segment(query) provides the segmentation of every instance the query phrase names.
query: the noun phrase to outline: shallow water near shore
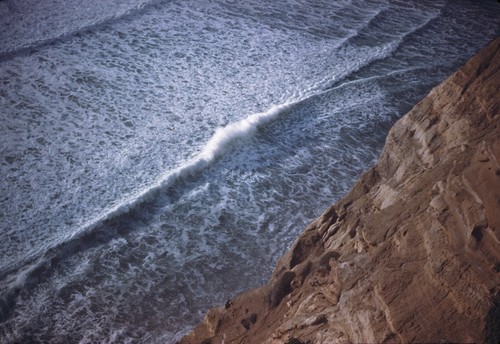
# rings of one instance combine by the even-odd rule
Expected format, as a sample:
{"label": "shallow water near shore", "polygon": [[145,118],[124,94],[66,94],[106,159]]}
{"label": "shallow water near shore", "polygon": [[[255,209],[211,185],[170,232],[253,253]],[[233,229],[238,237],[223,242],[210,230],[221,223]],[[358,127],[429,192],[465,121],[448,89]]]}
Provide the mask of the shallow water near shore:
{"label": "shallow water near shore", "polygon": [[436,1],[337,1],[276,1],[269,4],[258,1],[143,1],[135,0],[87,2],[0,1],[0,280],[0,342],[33,342],[171,343],[187,332],[211,306],[221,304],[239,292],[265,283],[278,259],[307,224],[348,191],[360,174],[376,161],[390,126],[437,84],[500,33],[500,8],[495,1]]}

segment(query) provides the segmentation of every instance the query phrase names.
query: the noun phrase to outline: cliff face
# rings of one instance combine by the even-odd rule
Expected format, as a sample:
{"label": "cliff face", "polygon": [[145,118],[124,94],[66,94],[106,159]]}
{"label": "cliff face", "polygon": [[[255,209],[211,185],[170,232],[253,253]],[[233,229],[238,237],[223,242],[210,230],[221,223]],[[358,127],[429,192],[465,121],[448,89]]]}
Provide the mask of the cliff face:
{"label": "cliff face", "polygon": [[500,37],[435,89],[391,128],[378,164],[363,175],[348,195],[308,226],[289,251],[278,263],[270,281],[266,286],[247,292],[227,302],[225,306],[210,310],[202,323],[183,339],[180,343],[326,343],[349,342],[500,342]]}

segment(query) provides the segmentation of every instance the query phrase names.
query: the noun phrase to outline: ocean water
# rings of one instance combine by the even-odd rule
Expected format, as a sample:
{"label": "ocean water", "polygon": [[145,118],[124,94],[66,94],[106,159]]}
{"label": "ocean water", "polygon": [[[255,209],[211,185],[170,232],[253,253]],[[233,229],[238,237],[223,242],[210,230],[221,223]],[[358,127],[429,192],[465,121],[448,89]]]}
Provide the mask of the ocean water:
{"label": "ocean water", "polygon": [[278,259],[307,224],[347,192],[361,173],[376,162],[390,126],[436,85],[500,33],[500,5],[495,1],[407,1],[385,0],[338,1],[132,0],[67,1],[3,0],[0,5],[0,343],[173,343],[198,322],[209,307],[219,304],[242,291],[265,283]]}

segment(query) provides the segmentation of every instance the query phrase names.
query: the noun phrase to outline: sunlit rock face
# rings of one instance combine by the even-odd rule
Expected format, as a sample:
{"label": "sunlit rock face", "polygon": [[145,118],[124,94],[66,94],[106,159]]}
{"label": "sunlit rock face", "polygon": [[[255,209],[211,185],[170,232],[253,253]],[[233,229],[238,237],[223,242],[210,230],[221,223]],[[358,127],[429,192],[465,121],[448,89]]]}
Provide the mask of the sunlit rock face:
{"label": "sunlit rock face", "polygon": [[279,262],[268,284],[258,289],[249,291],[208,312],[203,322],[180,342],[185,343],[262,343],[415,342],[476,342],[497,343],[500,338],[499,290],[500,278],[500,39],[497,39],[435,89],[391,128],[378,164],[364,174],[348,194],[307,227]]}

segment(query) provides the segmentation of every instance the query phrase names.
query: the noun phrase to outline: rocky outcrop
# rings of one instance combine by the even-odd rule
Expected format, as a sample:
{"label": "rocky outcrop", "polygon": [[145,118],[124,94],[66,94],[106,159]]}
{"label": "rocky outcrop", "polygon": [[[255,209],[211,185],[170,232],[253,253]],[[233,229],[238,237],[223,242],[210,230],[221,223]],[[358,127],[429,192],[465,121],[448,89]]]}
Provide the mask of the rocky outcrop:
{"label": "rocky outcrop", "polygon": [[181,343],[283,343],[289,344],[353,342],[357,343],[414,342],[482,342],[499,343],[500,336],[500,39],[498,39],[435,89],[391,128],[378,164],[363,175],[349,194],[309,225],[277,265],[269,283],[263,287],[249,291],[227,302],[225,306],[210,310],[201,324],[183,339]]}

